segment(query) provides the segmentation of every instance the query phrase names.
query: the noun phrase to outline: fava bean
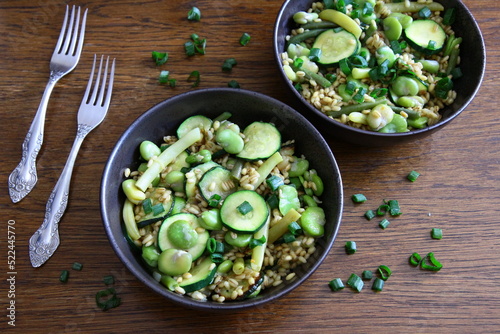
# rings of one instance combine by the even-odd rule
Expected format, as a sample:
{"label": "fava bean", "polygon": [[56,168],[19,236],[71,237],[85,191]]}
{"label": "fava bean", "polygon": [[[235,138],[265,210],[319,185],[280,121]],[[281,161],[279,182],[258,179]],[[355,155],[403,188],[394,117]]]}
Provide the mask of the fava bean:
{"label": "fava bean", "polygon": [[222,230],[222,222],[220,218],[220,216],[219,209],[213,209],[202,212],[199,220],[199,224],[204,228],[208,230]]}
{"label": "fava bean", "polygon": [[307,171],[309,167],[309,163],[308,160],[300,158],[295,157],[293,163],[292,161],[291,166],[289,172],[289,176],[292,177],[297,177],[303,175],[305,171]]}
{"label": "fava bean", "polygon": [[253,237],[253,234],[247,234],[239,233],[227,232],[225,235],[224,240],[230,245],[236,247],[247,247]]}
{"label": "fava bean", "polygon": [[242,151],[244,146],[244,142],[241,136],[233,131],[229,129],[224,129],[216,134],[216,140],[220,146],[222,146],[225,151],[231,154],[236,154]]}
{"label": "fava bean", "polygon": [[394,81],[391,86],[392,90],[396,95],[401,96],[414,96],[418,94],[419,90],[419,86],[416,80],[412,78],[405,76],[398,76]]}
{"label": "fava bean", "polygon": [[170,225],[167,230],[167,236],[169,241],[177,247],[181,249],[186,249],[190,248],[194,246],[198,240],[198,233],[194,229],[189,223],[188,221],[184,220],[177,220]]}
{"label": "fava bean", "polygon": [[396,17],[390,16],[383,20],[383,26],[385,35],[390,41],[397,40],[401,37],[402,31],[403,30],[402,25]]}
{"label": "fava bean", "polygon": [[189,271],[191,267],[192,261],[192,255],[185,251],[171,248],[164,251],[159,255],[158,260],[158,269],[164,274],[174,276],[181,275]]}
{"label": "fava bean", "polygon": [[144,140],[146,141],[141,142],[139,150],[142,158],[147,161],[151,159],[154,156],[158,156],[162,153],[161,152],[160,148],[154,143],[150,141]]}
{"label": "fava bean", "polygon": [[133,179],[127,179],[122,182],[122,189],[129,201],[135,204],[138,204],[146,198],[146,197],[145,193],[140,190],[140,189],[136,187],[136,181]]}

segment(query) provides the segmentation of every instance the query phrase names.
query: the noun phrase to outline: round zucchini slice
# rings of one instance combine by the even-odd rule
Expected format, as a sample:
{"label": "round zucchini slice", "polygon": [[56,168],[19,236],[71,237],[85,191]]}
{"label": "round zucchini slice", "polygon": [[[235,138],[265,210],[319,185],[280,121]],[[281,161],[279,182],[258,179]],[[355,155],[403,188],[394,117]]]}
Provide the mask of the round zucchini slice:
{"label": "round zucchini slice", "polygon": [[266,222],[269,214],[269,210],[264,198],[255,191],[245,190],[240,190],[233,193],[225,199],[221,207],[220,212],[222,223],[228,229],[237,233],[253,233],[259,230]]}

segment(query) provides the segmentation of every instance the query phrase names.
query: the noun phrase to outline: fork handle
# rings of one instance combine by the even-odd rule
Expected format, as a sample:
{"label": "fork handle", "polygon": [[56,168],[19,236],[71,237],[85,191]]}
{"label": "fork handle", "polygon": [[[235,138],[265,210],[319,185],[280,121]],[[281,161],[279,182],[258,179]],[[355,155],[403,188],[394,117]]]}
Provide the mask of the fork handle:
{"label": "fork handle", "polygon": [[58,247],[60,241],[59,238],[58,226],[67,206],[71,179],[74,166],[79,150],[84,138],[88,134],[89,130],[79,125],[76,138],[75,139],[67,161],[61,174],[50,196],[46,205],[46,211],[44,220],[41,226],[33,235],[30,239],[29,244],[30,259],[33,267],[39,267],[49,259]]}
{"label": "fork handle", "polygon": [[56,83],[61,77],[60,73],[51,71],[49,79],[41,100],[40,104],[22,145],[22,157],[20,162],[17,167],[13,170],[9,177],[8,183],[11,200],[16,203],[23,199],[34,187],[37,181],[36,160],[43,142],[45,117],[48,103],[51,93]]}

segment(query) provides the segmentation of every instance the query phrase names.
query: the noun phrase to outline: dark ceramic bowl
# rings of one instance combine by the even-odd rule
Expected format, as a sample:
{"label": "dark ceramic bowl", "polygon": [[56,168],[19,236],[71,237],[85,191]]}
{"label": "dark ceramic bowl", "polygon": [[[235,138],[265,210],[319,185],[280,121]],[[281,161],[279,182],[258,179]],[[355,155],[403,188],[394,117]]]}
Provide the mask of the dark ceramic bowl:
{"label": "dark ceramic bowl", "polygon": [[[288,106],[274,99],[255,92],[229,88],[227,89],[206,89],[189,92],[169,99],[151,108],[132,123],[119,139],[112,151],[104,170],[101,188],[101,211],[104,227],[112,247],[125,266],[143,283],[157,293],[172,301],[190,308],[210,310],[224,310],[245,308],[262,304],[276,299],[291,291],[307,279],[320,265],[327,255],[335,239],[340,223],[343,206],[343,191],[340,173],[334,157],[329,147],[318,131],[300,114]],[[139,154],[138,149],[140,143],[145,139],[160,143],[164,135],[175,135],[175,130],[184,119],[195,114],[201,114],[213,118],[226,111],[231,112],[233,121],[242,127],[254,121],[273,122],[283,135],[283,140],[296,139],[296,151],[304,154],[322,177],[325,184],[325,191],[322,197],[327,220],[324,236],[317,241],[317,250],[306,264],[296,269],[296,279],[277,287],[263,290],[256,298],[224,303],[218,303],[210,301],[202,302],[171,292],[153,278],[141,261],[140,254],[135,253],[126,240],[122,228],[122,208],[125,198],[121,190],[124,171],[128,166],[133,170],[137,167]]]}
{"label": "dark ceramic bowl", "polygon": [[285,38],[295,26],[292,16],[299,11],[306,11],[315,0],[286,0],[280,10],[276,20],[273,39],[275,59],[280,70],[281,75],[287,88],[296,99],[297,109],[311,120],[324,135],[330,135],[338,139],[356,144],[368,146],[383,146],[407,142],[425,137],[442,128],[455,119],[469,104],[476,94],[482,82],[485,70],[486,54],[483,37],[477,23],[468,8],[459,0],[436,0],[446,8],[456,8],[456,18],[452,27],[457,35],[463,38],[460,50],[462,77],[454,81],[454,89],[457,93],[457,97],[452,105],[448,106],[441,110],[442,118],[439,122],[426,128],[404,133],[391,133],[387,134],[358,129],[341,123],[330,118],[310,104],[307,100],[302,97],[282,70],[281,55],[286,49]]}

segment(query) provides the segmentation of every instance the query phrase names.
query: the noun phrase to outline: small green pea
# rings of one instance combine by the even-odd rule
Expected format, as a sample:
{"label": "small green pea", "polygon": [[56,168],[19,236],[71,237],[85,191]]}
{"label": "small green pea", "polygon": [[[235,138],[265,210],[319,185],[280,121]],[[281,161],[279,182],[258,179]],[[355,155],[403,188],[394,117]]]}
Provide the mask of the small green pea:
{"label": "small green pea", "polygon": [[237,247],[247,247],[253,237],[253,234],[245,234],[239,233],[227,232],[224,238],[227,243],[232,246]]}
{"label": "small green pea", "polygon": [[150,141],[144,140],[146,141],[141,142],[140,147],[140,152],[141,156],[144,160],[148,160],[152,158],[154,156],[158,156],[162,153],[161,152],[160,148],[154,143]]}
{"label": "small green pea", "polygon": [[392,90],[396,95],[401,96],[414,96],[418,94],[419,90],[419,86],[416,80],[412,78],[405,76],[400,76],[396,78],[392,84]]}
{"label": "small green pea", "polygon": [[218,144],[222,146],[225,151],[231,154],[236,154],[242,151],[244,146],[244,142],[241,136],[230,129],[226,129],[221,131],[216,134],[216,140]]}
{"label": "small green pea", "polygon": [[163,274],[174,276],[181,275],[189,271],[191,267],[192,261],[192,255],[185,251],[171,248],[164,251],[159,255],[158,260],[158,268]]}
{"label": "small green pea", "polygon": [[385,35],[390,41],[397,40],[401,37],[402,31],[403,30],[402,25],[399,20],[395,17],[393,17],[389,16],[383,20],[383,24]]}
{"label": "small green pea", "polygon": [[194,246],[198,240],[198,234],[186,220],[177,220],[168,227],[167,232],[167,236],[169,241],[173,244],[180,249],[188,249]]}
{"label": "small green pea", "polygon": [[222,230],[222,222],[220,218],[220,214],[219,209],[211,209],[213,210],[209,210],[202,212],[199,221],[200,226],[208,230]]}

